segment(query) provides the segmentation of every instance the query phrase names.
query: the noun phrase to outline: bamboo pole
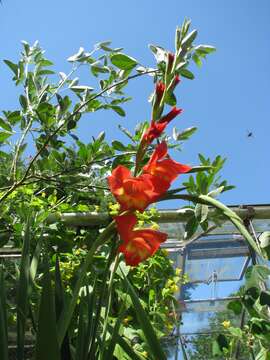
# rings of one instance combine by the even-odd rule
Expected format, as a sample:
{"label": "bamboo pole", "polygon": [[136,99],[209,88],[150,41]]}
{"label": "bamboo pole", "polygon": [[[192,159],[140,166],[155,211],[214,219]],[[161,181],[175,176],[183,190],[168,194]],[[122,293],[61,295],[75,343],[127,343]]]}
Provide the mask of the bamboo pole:
{"label": "bamboo pole", "polygon": [[[49,215],[47,219],[47,223],[50,224],[61,221],[67,226],[76,227],[82,226],[85,227],[92,227],[98,225],[105,225],[109,223],[111,219],[110,215],[106,213],[88,212],[81,212],[79,213],[53,213]],[[237,206],[233,205],[228,207],[243,219],[249,218],[256,219],[270,219],[270,205],[243,205]],[[182,209],[178,210],[159,210],[159,216],[152,219],[159,223],[163,223],[186,222],[190,217],[193,211],[189,209]],[[209,208],[209,217],[215,217],[215,215],[218,215],[218,211],[213,208]]]}

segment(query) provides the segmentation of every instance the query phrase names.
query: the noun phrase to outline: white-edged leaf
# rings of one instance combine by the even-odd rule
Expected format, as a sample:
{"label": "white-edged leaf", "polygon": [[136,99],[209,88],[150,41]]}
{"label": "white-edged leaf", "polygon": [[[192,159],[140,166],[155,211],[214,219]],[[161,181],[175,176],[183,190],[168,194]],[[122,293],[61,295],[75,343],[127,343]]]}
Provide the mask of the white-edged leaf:
{"label": "white-edged leaf", "polygon": [[84,54],[84,48],[82,47],[80,47],[77,53],[71,56],[67,59],[67,61],[72,62],[78,61]]}
{"label": "white-edged leaf", "polygon": [[209,192],[207,195],[213,197],[211,198],[216,198],[221,192],[222,194],[223,189],[224,191],[224,186],[220,186],[220,187]]}

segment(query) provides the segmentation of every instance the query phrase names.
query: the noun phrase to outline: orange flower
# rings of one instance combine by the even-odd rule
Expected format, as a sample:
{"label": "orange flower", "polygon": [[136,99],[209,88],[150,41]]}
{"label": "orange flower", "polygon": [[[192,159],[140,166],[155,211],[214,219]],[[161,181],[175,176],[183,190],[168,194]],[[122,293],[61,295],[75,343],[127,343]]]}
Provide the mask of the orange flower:
{"label": "orange flower", "polygon": [[148,144],[152,143],[153,141],[154,140],[160,137],[167,125],[165,122],[161,124],[152,120],[150,126],[146,131],[143,136],[143,142],[147,143]]}
{"label": "orange flower", "polygon": [[138,177],[132,177],[130,170],[123,166],[119,165],[112,171],[112,175],[108,177],[108,183],[111,191],[121,206],[121,210],[135,210],[144,211],[147,206],[152,203],[156,201],[160,196],[166,192],[170,185],[167,182],[161,181],[149,174],[144,174]]}
{"label": "orange flower", "polygon": [[169,52],[167,56],[168,56],[167,63],[167,73],[171,73],[172,68],[174,61],[175,57],[173,53]]}
{"label": "orange flower", "polygon": [[174,106],[169,113],[159,119],[158,122],[164,124],[162,123],[166,123],[166,125],[177,116],[182,113],[183,110]]}
{"label": "orange flower", "polygon": [[173,79],[168,89],[169,92],[172,92],[179,83],[181,80],[180,81],[180,76],[178,75],[176,75]]}
{"label": "orange flower", "polygon": [[117,226],[118,231],[122,241],[122,244],[120,245],[118,250],[124,254],[127,265],[135,266],[146,259],[154,254],[159,248],[161,243],[167,239],[167,234],[157,231],[150,229],[133,230],[133,229],[137,222],[137,217],[133,214],[126,215],[118,216],[115,219]]}
{"label": "orange flower", "polygon": [[148,144],[152,143],[153,140],[156,139],[161,136],[161,135],[168,124],[171,121],[178,115],[182,112],[182,109],[179,109],[175,107],[173,107],[171,111],[166,115],[162,117],[157,121],[152,120],[150,126],[146,131],[143,136],[143,142],[147,143]]}
{"label": "orange flower", "polygon": [[160,81],[156,83],[156,87],[155,91],[157,103],[159,104],[162,98],[166,88],[164,83]]}
{"label": "orange flower", "polygon": [[171,159],[167,154],[167,146],[166,142],[161,142],[163,143],[158,144],[147,165],[143,167],[144,174],[150,174],[159,179],[159,181],[167,181],[169,184],[176,179],[179,174],[185,173],[192,169],[191,167],[179,163]]}

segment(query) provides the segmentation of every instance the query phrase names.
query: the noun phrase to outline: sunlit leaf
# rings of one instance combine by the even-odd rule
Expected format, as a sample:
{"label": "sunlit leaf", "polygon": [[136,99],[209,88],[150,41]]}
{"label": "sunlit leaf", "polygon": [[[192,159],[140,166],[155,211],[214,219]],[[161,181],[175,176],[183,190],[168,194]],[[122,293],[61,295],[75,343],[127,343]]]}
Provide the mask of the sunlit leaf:
{"label": "sunlit leaf", "polygon": [[137,64],[138,63],[136,59],[133,58],[122,53],[116,53],[118,54],[114,54],[111,56],[111,60],[112,64],[122,70],[129,70],[134,68]]}

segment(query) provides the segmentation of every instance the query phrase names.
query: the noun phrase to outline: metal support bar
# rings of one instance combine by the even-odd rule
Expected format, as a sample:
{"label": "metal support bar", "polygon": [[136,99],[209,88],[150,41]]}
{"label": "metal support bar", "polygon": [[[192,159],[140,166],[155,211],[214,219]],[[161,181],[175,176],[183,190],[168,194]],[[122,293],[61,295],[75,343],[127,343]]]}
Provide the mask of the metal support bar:
{"label": "metal support bar", "polygon": [[[111,217],[106,213],[100,213],[92,212],[86,213],[80,212],[82,213],[53,213],[48,216],[47,221],[48,224],[54,223],[60,221],[64,222],[67,226],[85,226],[102,225],[106,225],[110,221]],[[252,210],[252,218],[257,219],[270,219],[270,205],[248,205],[246,206],[243,205],[239,206],[229,206],[230,209],[243,219],[245,219],[251,215],[251,208]],[[154,220],[160,223],[164,223],[183,222],[187,221],[193,213],[188,209],[183,209],[179,210],[160,210],[158,217]],[[210,207],[209,212],[209,217],[215,216],[219,212],[215,209]]]}

